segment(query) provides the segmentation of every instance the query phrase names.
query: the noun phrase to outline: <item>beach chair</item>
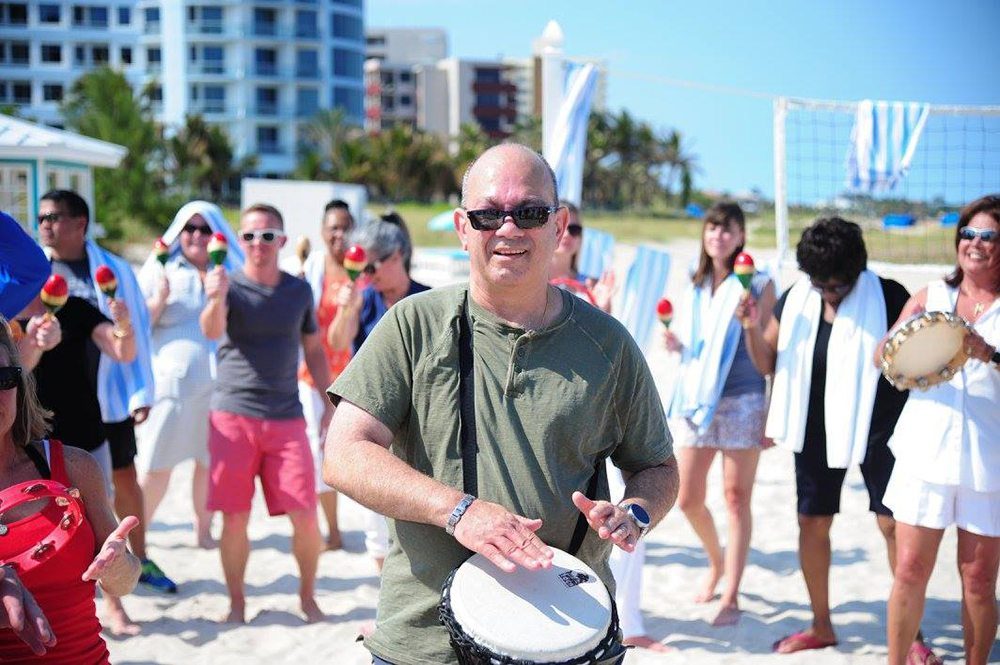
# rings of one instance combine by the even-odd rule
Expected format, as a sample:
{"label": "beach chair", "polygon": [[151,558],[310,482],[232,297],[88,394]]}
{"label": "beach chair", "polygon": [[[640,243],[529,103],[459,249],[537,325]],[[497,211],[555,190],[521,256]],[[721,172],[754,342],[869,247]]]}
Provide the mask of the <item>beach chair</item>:
{"label": "beach chair", "polygon": [[577,269],[582,278],[600,279],[604,273],[612,266],[614,243],[614,236],[607,232],[592,228],[588,228],[584,231]]}
{"label": "beach chair", "polygon": [[655,307],[658,300],[664,294],[667,284],[671,260],[668,253],[641,244],[638,249],[628,272],[622,296],[622,304],[618,318],[632,335],[641,350],[645,352],[657,321]]}

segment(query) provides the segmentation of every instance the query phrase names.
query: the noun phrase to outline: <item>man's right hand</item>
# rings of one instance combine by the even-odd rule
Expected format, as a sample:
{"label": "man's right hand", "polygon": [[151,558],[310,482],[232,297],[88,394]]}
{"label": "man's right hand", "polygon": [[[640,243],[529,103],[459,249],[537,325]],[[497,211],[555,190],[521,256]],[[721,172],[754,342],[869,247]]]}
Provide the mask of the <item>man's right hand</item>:
{"label": "man's right hand", "polygon": [[30,647],[34,654],[40,656],[46,654],[46,649],[55,646],[56,638],[45,616],[28,589],[24,587],[14,570],[7,566],[0,566],[0,629],[10,628]]}
{"label": "man's right hand", "polygon": [[534,534],[542,525],[542,520],[526,518],[512,513],[500,505],[477,499],[469,507],[456,526],[454,536],[465,547],[486,557],[505,572],[514,572],[517,565],[532,570],[551,567],[553,551]]}
{"label": "man's right hand", "polygon": [[213,300],[221,299],[225,299],[229,288],[228,277],[224,267],[222,265],[213,267],[206,275],[204,283],[206,297]]}

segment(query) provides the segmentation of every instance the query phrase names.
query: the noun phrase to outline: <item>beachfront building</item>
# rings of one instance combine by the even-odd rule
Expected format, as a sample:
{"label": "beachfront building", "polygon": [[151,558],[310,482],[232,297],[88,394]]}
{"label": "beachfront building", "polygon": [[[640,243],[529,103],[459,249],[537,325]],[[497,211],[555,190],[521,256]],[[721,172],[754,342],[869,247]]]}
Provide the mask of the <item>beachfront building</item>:
{"label": "beachfront building", "polygon": [[207,121],[226,127],[238,155],[258,154],[258,175],[277,176],[294,170],[299,127],[320,109],[343,108],[349,120],[361,125],[364,112],[363,66],[365,48],[362,0],[79,0],[56,2],[0,2],[0,103],[16,104],[23,114],[59,126],[58,102],[77,76],[104,64],[120,69],[134,86],[152,85],[155,115],[169,130],[183,124],[186,113],[201,113]]}

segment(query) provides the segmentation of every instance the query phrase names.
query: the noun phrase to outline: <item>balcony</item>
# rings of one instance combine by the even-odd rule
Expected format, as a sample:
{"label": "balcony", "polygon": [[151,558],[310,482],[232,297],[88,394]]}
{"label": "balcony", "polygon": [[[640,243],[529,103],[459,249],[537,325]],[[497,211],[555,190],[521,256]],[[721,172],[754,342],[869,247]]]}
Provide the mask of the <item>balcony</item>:
{"label": "balcony", "polygon": [[501,118],[505,117],[511,121],[515,120],[517,114],[517,110],[515,106],[508,106],[504,107],[496,106],[474,106],[472,110],[473,115],[478,118]]}
{"label": "balcony", "polygon": [[279,102],[263,101],[257,101],[254,107],[255,113],[260,116],[269,116],[274,117],[279,115]]}
{"label": "balcony", "polygon": [[284,154],[284,149],[281,143],[277,141],[260,141],[258,144],[258,153],[265,155],[277,155]]}
{"label": "balcony", "polygon": [[161,23],[158,21],[153,21],[149,22],[146,22],[144,26],[144,33],[148,35],[153,34],[159,34],[161,31]]}
{"label": "balcony", "polygon": [[300,66],[296,68],[295,73],[296,77],[300,79],[318,79],[320,75],[318,67],[314,66]]}
{"label": "balcony", "polygon": [[306,26],[306,25],[295,26],[294,32],[294,36],[298,38],[311,39],[319,39],[319,31],[317,27],[313,25]]}
{"label": "balcony", "polygon": [[254,75],[258,77],[277,77],[279,74],[279,68],[277,64],[271,63],[255,63],[253,71]]}
{"label": "balcony", "polygon": [[472,89],[474,93],[498,94],[504,93],[511,94],[515,94],[517,90],[516,85],[512,83],[498,82],[486,82],[474,81],[472,84]]}
{"label": "balcony", "polygon": [[200,104],[193,104],[189,106],[190,113],[205,114],[226,114],[226,106],[224,101],[210,101],[201,102]]}
{"label": "balcony", "polygon": [[276,23],[257,22],[252,24],[251,29],[251,33],[253,36],[274,37],[279,36],[278,24]]}
{"label": "balcony", "polygon": [[188,73],[196,75],[221,75],[225,74],[225,64],[222,62],[202,62],[198,63],[188,63]]}
{"label": "balcony", "polygon": [[225,27],[222,21],[202,21],[189,24],[188,28],[189,32],[196,34],[213,35],[220,35],[225,33]]}

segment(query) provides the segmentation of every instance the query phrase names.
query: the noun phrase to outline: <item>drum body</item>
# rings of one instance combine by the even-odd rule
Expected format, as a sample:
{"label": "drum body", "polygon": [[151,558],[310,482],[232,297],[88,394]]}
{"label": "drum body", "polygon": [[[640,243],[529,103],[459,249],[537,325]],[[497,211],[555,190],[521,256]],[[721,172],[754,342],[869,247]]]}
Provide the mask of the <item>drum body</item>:
{"label": "drum body", "polygon": [[889,338],[884,347],[882,357],[882,371],[889,383],[900,390],[918,389],[923,390],[951,379],[968,359],[964,342],[969,326],[963,319],[951,313],[937,311],[918,314],[904,322]]}
{"label": "drum body", "polygon": [[462,665],[606,665],[620,663],[624,656],[616,610],[610,594],[596,573],[580,560],[553,547],[555,555],[550,568],[532,571],[520,567],[513,573],[506,573],[480,554],[475,554],[452,573],[443,587],[440,614],[441,621],[448,628],[452,645]]}

